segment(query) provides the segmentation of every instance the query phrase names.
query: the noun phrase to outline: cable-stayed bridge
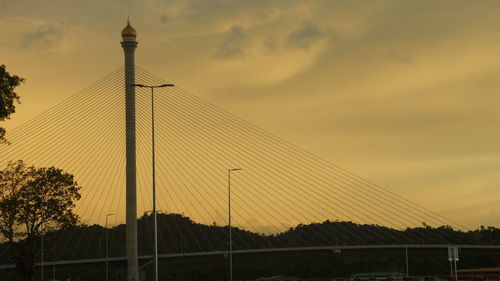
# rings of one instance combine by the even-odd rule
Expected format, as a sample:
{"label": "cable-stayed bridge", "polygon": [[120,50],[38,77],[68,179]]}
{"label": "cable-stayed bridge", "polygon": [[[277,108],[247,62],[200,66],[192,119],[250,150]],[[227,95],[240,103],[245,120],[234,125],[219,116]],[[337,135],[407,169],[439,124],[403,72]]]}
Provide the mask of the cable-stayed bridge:
{"label": "cable-stayed bridge", "polygon": [[[232,213],[235,253],[240,255],[308,251],[343,251],[369,249],[447,248],[450,243],[465,249],[500,249],[485,238],[448,219],[345,170],[231,114],[179,87],[155,88],[156,168],[157,205],[163,214],[159,216],[159,240],[160,258],[203,257],[223,256],[227,253],[228,169],[243,168],[232,177]],[[124,250],[115,246],[125,244],[123,224],[126,220],[125,195],[126,176],[125,101],[123,91],[127,68],[122,66],[81,91],[9,133],[10,145],[0,147],[0,165],[4,166],[10,161],[23,160],[27,165],[54,166],[74,175],[81,186],[82,197],[75,208],[83,223],[92,227],[79,227],[46,236],[48,253],[44,262],[47,266],[86,263],[103,263],[103,229],[109,227],[109,254],[113,263],[125,260]],[[148,260],[151,254],[150,210],[152,205],[151,109],[149,90],[137,87],[135,113],[137,145],[137,217],[142,217],[139,221],[139,260]],[[135,82],[158,86],[167,82],[142,68],[135,67]],[[12,262],[8,258],[13,246],[5,242],[0,250],[4,269],[13,268]],[[436,227],[440,231],[428,231]]]}
{"label": "cable-stayed bridge", "polygon": [[[233,176],[233,223],[240,229],[263,234],[278,234],[298,225],[321,223],[324,227],[310,228],[302,234],[290,233],[290,240],[296,244],[279,245],[277,240],[267,244],[241,232],[235,253],[249,251],[277,251],[298,250],[297,244],[305,250],[318,250],[351,247],[342,241],[346,236],[367,248],[382,247],[376,240],[392,247],[445,247],[449,244],[477,245],[477,249],[495,247],[478,245],[487,242],[466,232],[464,227],[301,149],[181,89],[176,87],[156,89],[156,146],[158,190],[158,207],[164,214],[182,214],[200,224],[226,226],[227,222],[227,168],[238,167],[245,169]],[[109,220],[109,227],[124,223],[124,181],[125,161],[123,79],[125,69],[121,67],[80,92],[12,131],[9,136],[10,145],[1,147],[0,154],[4,165],[9,161],[23,160],[29,165],[59,167],[74,175],[82,188],[82,198],[75,208],[83,223],[105,225],[106,214],[116,214]],[[192,255],[207,255],[225,252],[227,245],[224,234],[214,227],[198,235],[181,220],[172,220],[165,229],[160,228],[160,243],[177,243],[166,252],[159,252],[164,256],[189,254],[185,250],[189,248]],[[148,90],[137,90],[138,217],[151,210],[151,164],[150,98]],[[166,82],[138,66],[136,72],[137,81],[152,84],[161,84]],[[463,232],[444,231],[438,235],[433,232],[404,230],[421,226],[423,222],[429,227],[448,226]],[[182,248],[178,239],[168,242],[169,232],[183,233],[196,246]],[[80,235],[71,243],[60,247],[78,248],[90,242]],[[74,263],[82,252],[59,258],[55,256],[56,263]],[[348,223],[324,224],[325,221],[352,222],[371,226],[361,230]],[[85,262],[103,261],[101,253],[93,257],[84,254]],[[102,230],[90,228],[84,236],[102,235]],[[109,255],[116,260],[123,259],[113,254],[112,248]],[[110,240],[116,239],[115,235],[110,235]],[[60,249],[61,255],[68,249]]]}

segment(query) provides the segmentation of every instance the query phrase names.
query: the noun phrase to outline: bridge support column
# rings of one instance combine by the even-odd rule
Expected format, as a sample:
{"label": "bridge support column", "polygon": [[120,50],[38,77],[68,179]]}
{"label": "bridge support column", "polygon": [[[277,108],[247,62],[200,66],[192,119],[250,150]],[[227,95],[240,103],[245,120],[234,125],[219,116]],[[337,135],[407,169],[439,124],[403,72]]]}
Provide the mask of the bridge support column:
{"label": "bridge support column", "polygon": [[121,44],[124,51],[125,59],[125,104],[126,110],[125,114],[126,132],[126,240],[127,262],[127,281],[139,281],[138,255],[137,238],[137,209],[136,186],[136,139],[135,116],[135,88],[131,85],[135,83],[135,50],[137,46],[136,36],[136,32],[131,26],[129,21],[127,25],[122,32],[122,40]]}
{"label": "bridge support column", "polygon": [[409,275],[409,264],[408,251],[408,247],[405,247],[405,258],[406,272],[406,276],[408,279]]}

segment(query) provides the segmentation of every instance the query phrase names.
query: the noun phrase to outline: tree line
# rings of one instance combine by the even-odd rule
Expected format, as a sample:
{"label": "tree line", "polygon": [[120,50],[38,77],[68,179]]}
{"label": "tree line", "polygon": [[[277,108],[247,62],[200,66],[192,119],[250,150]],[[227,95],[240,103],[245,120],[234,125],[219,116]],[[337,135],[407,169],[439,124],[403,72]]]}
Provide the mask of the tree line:
{"label": "tree line", "polygon": [[[472,244],[500,245],[500,229],[495,227],[482,227],[478,229],[466,231],[455,230],[448,226],[434,227],[422,226],[398,230],[381,226],[361,224],[343,221],[326,221],[320,223],[302,224],[279,233],[273,234],[264,234],[233,227],[232,231],[233,241],[233,250],[272,248],[282,248],[324,246],[408,244]],[[228,227],[197,223],[188,217],[181,214],[168,214],[158,213],[158,222],[159,240],[158,247],[160,253],[178,253],[224,251],[228,249]],[[105,227],[98,225],[72,224],[66,224],[63,228],[45,233],[45,246],[51,254],[52,249],[56,250],[56,260],[63,260],[103,258],[105,254]],[[151,214],[146,214],[138,219],[139,255],[150,255],[152,250],[152,240],[153,218]],[[125,257],[125,243],[126,231],[124,223],[108,229],[109,257]],[[389,241],[381,235],[374,235],[374,229],[378,229],[379,233],[401,233],[401,240]],[[372,236],[373,240],[361,240],[352,234],[352,229],[367,236]],[[321,228],[334,234],[327,239],[318,237]],[[429,240],[415,240],[415,233],[425,232]],[[7,256],[1,256],[0,264],[12,263]],[[0,244],[0,252],[8,247],[11,242]],[[432,240],[431,238],[441,236],[443,240]],[[52,256],[45,256],[48,261],[52,260]],[[452,240],[444,240],[447,236]]]}
{"label": "tree line", "polygon": [[[387,244],[387,240],[360,241],[351,234],[353,229],[375,237],[373,230],[396,232],[406,234],[425,231],[428,236],[453,232],[471,240],[460,240],[461,244],[489,244],[500,245],[500,229],[495,227],[482,227],[464,232],[446,226],[438,227],[422,226],[400,230],[371,225],[366,225],[342,221],[326,221],[319,223],[298,225],[280,233],[266,235],[236,228],[232,229],[234,250],[311,246],[353,245],[374,244]],[[283,256],[235,257],[236,273],[246,280],[256,277],[270,275],[278,273],[305,277],[310,276],[346,276],[352,273],[366,271],[397,271],[404,272],[404,251],[387,252],[374,250],[351,254],[347,253],[335,254],[330,251]],[[197,223],[188,217],[181,214],[167,214],[159,213],[158,217],[159,237],[159,253],[179,253],[218,251],[226,251],[228,246],[228,227]],[[99,225],[90,225],[79,224],[47,233],[45,237],[45,262],[63,260],[105,258],[105,228]],[[162,276],[167,276],[172,280],[224,280],[227,260],[222,256],[200,261],[195,260],[171,264],[166,261],[161,261]],[[410,261],[413,274],[445,274],[448,267],[446,248],[433,254],[410,251]],[[151,214],[146,214],[138,219],[139,255],[152,255],[152,240],[153,218]],[[109,257],[122,257],[126,256],[125,245],[126,231],[124,223],[108,228],[109,250]],[[66,276],[78,277],[82,280],[94,280],[104,274],[102,264],[70,266],[58,270]],[[500,256],[500,255],[462,255],[460,263],[462,267],[483,267],[494,266],[500,262]],[[12,264],[16,243],[7,242],[0,245],[0,251],[6,254],[1,256],[0,264]],[[337,232],[338,239],[324,240],[306,233],[311,232],[317,233],[319,229]],[[124,264],[111,264],[112,272],[123,269]],[[410,234],[408,242],[415,243]],[[201,237],[207,237],[211,242],[204,241]],[[40,259],[39,252],[35,259]]]}

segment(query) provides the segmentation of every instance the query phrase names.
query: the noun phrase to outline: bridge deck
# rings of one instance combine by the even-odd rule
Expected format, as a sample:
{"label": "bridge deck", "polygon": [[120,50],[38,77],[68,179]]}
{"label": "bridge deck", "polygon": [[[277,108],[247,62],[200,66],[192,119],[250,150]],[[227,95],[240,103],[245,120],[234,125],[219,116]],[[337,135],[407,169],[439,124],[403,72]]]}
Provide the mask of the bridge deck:
{"label": "bridge deck", "polygon": [[[237,255],[246,254],[271,253],[288,252],[300,252],[321,251],[330,250],[334,251],[351,250],[387,249],[446,249],[451,246],[452,246],[464,249],[477,249],[500,250],[500,245],[448,245],[440,244],[430,245],[409,244],[405,245],[367,245],[345,246],[329,246],[307,247],[281,248],[250,249],[242,250],[233,250],[233,254]],[[227,255],[229,251],[211,251],[209,252],[194,252],[186,253],[164,254],[159,254],[158,258],[174,258],[203,257],[210,256]],[[63,265],[80,264],[103,263],[107,260],[104,258],[97,258],[95,259],[69,260],[51,262],[51,261],[44,262],[44,266]],[[111,262],[126,261],[126,257],[112,257],[108,259]],[[16,267],[13,263],[8,265],[0,265],[0,270],[5,269],[11,269]],[[139,256],[139,260],[145,260],[152,259],[152,255]],[[36,266],[40,265],[38,262]]]}

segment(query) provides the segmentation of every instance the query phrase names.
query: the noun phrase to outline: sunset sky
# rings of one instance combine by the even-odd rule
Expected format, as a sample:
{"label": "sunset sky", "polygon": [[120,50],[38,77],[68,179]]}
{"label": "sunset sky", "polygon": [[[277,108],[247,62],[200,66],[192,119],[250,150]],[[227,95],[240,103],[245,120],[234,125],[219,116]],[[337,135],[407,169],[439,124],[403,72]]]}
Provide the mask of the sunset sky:
{"label": "sunset sky", "polygon": [[0,0],[0,64],[5,64],[9,72],[24,77],[27,82],[17,89],[22,101],[11,120],[2,124],[8,131],[31,119],[124,64],[120,33],[129,16],[138,34],[137,65],[226,110],[298,146],[440,214],[473,228],[483,225],[500,226],[500,110],[500,1],[405,1],[263,0],[259,1],[201,0],[88,0],[82,1],[48,0]]}

